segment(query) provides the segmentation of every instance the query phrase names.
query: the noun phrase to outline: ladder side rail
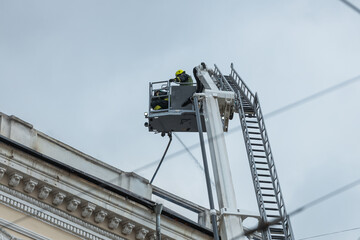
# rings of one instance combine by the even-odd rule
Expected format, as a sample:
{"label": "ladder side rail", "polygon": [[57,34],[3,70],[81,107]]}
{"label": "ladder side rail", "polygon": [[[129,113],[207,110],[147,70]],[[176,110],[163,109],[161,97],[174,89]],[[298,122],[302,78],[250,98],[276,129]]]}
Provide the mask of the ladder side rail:
{"label": "ladder side rail", "polygon": [[235,93],[236,93],[235,89],[233,89],[233,88],[228,82],[215,63],[214,67],[215,66],[214,70],[214,74],[219,77],[220,83],[221,81],[222,89],[220,90],[224,90],[229,91],[229,90]]}
{"label": "ladder side rail", "polygon": [[254,104],[255,96],[248,87],[245,83],[241,78],[240,76],[236,71],[233,66],[233,62],[231,65],[231,71],[230,76],[232,76],[232,77],[239,86],[241,90],[242,90],[246,97],[248,101],[252,104]]}
{"label": "ladder side rail", "polygon": [[214,74],[214,76],[216,76],[219,82],[219,89],[224,90],[225,88],[224,84],[223,79],[222,79],[218,76],[221,74],[219,69],[217,67],[215,63]]}
{"label": "ladder side rail", "polygon": [[268,136],[267,133],[264,120],[261,109],[259,100],[257,94],[255,97],[255,109],[256,115],[258,119],[259,126],[263,141],[264,147],[272,181],[279,210],[280,217],[283,219],[282,222],[285,235],[287,240],[293,240],[293,234],[289,218],[286,211],[281,189],[280,184],[274,162],[273,154],[272,154]]}
{"label": "ladder side rail", "polygon": [[271,150],[269,141],[264,121],[262,115],[260,106],[258,102],[255,104],[257,105],[256,110],[257,114],[259,117],[259,126],[263,135],[262,137],[267,158],[273,185],[278,206],[280,217],[282,218],[282,222],[283,228],[287,238],[285,239],[292,239],[292,233],[291,226],[289,222],[288,215],[287,215],[282,194],[278,177],[274,162],[273,156]]}
{"label": "ladder side rail", "polygon": [[167,85],[166,89],[167,87],[168,99],[168,109],[170,110],[172,109],[171,98],[170,96],[172,95],[172,88],[170,86],[170,81],[167,81]]}
{"label": "ladder side rail", "polygon": [[[252,149],[250,137],[248,128],[246,122],[245,116],[245,112],[243,108],[242,101],[240,95],[240,90],[238,90],[234,93],[236,93],[237,99],[239,103],[238,109],[239,111],[239,115],[240,121],[242,128],[244,140],[247,153],[251,172],[252,175],[256,198],[257,198],[259,211],[261,219],[265,224],[267,221],[267,217],[263,198],[259,182],[259,177],[256,168],[253,150]],[[268,227],[267,229],[263,231],[263,240],[271,240],[271,235],[270,230]]]}
{"label": "ladder side rail", "polygon": [[152,112],[151,111],[151,103],[152,95],[153,87],[151,82],[149,82],[149,96],[148,94],[149,97],[148,104],[149,102],[148,107],[148,113]]}

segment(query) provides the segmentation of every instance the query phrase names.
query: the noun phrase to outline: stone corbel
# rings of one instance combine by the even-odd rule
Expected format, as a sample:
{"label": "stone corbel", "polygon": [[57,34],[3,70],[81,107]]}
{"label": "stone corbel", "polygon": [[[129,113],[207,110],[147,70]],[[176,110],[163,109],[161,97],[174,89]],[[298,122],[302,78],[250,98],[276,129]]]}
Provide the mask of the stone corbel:
{"label": "stone corbel", "polygon": [[66,194],[61,192],[57,192],[56,194],[55,192],[52,203],[56,206],[60,205],[66,197]]}
{"label": "stone corbel", "polygon": [[132,231],[135,226],[135,225],[129,222],[127,222],[122,225],[122,229],[121,231],[124,235],[128,235],[132,233]]}
{"label": "stone corbel", "polygon": [[117,228],[118,228],[119,224],[122,220],[119,218],[115,216],[109,218],[108,227],[113,230]]}
{"label": "stone corbel", "polygon": [[27,179],[24,183],[25,185],[23,190],[28,193],[32,193],[37,185],[38,185],[38,181],[37,181],[34,179]]}
{"label": "stone corbel", "polygon": [[105,219],[105,217],[109,214],[104,210],[100,210],[96,212],[94,220],[97,223],[102,223]]}
{"label": "stone corbel", "polygon": [[148,240],[156,240],[156,232],[150,232],[152,233],[148,234]]}
{"label": "stone corbel", "polygon": [[96,205],[91,203],[88,203],[82,206],[82,211],[81,215],[83,218],[87,218],[91,216],[96,207]]}
{"label": "stone corbel", "polygon": [[143,227],[140,227],[136,229],[135,239],[136,238],[138,240],[145,240],[147,233],[148,235],[149,230],[148,230]]}
{"label": "stone corbel", "polygon": [[74,197],[72,197],[72,199],[71,197],[67,203],[67,205],[66,209],[71,212],[75,211],[81,202],[80,199],[78,199]]}
{"label": "stone corbel", "polygon": [[38,197],[43,200],[45,200],[49,195],[52,190],[53,189],[49,187],[44,185],[45,186],[42,186],[39,190],[39,192]]}
{"label": "stone corbel", "polygon": [[6,168],[0,167],[0,181],[4,175],[6,171]]}
{"label": "stone corbel", "polygon": [[17,173],[13,173],[9,176],[9,180],[8,185],[12,187],[14,187],[18,186],[21,180],[22,178],[23,180],[23,176]]}

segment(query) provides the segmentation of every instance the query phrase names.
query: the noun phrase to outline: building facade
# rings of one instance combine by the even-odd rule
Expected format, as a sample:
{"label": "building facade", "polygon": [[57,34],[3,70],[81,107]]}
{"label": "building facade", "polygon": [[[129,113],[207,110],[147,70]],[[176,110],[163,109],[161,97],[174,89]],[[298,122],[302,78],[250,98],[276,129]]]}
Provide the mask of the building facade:
{"label": "building facade", "polygon": [[16,117],[0,114],[0,239],[37,239],[41,240],[50,239],[96,239],[117,239],[156,240],[156,217],[155,208],[157,204],[151,198],[155,195],[198,214],[198,222],[193,221],[164,206],[160,216],[160,226],[162,239],[168,240],[179,239],[213,239],[209,217],[209,210],[188,201],[149,184],[149,181],[134,173],[124,172],[81,152],[34,129],[32,125]]}

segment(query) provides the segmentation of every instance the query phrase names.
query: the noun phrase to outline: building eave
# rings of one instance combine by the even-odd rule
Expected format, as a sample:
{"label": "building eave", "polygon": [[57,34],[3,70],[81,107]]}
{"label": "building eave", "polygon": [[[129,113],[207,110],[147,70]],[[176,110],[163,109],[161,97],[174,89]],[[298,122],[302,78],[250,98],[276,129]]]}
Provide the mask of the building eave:
{"label": "building eave", "polygon": [[[33,157],[53,166],[75,175],[87,181],[103,188],[114,193],[124,197],[141,205],[151,210],[153,210],[156,204],[155,202],[140,196],[134,193],[113,184],[91,175],[85,172],[61,162],[53,158],[36,151],[24,145],[6,137],[0,135],[0,142],[1,142],[24,153],[28,154]],[[183,216],[167,208],[163,208],[162,215],[174,220],[187,226],[197,230],[211,237],[213,236],[212,231],[208,229],[203,227],[199,224],[190,220]]]}

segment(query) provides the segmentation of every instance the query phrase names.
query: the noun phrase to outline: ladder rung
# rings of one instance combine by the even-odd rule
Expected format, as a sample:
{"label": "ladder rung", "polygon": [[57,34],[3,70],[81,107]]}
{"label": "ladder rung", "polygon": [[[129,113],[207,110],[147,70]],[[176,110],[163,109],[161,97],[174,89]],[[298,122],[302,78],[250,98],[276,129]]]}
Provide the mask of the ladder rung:
{"label": "ladder rung", "polygon": [[275,190],[273,188],[269,187],[261,187],[261,189],[266,190]]}
{"label": "ladder rung", "polygon": [[271,225],[273,225],[276,226],[274,225],[282,226],[282,223],[280,222],[278,222]]}
{"label": "ladder rung", "polygon": [[258,182],[263,183],[272,183],[272,181],[261,180]]}
{"label": "ladder rung", "polygon": [[271,232],[276,233],[284,233],[284,230],[281,228],[269,228]]}
{"label": "ladder rung", "polygon": [[263,146],[263,144],[255,143],[251,143],[252,146]]}
{"label": "ladder rung", "polygon": [[260,133],[258,132],[248,132],[249,134],[253,134],[260,135]]}
{"label": "ladder rung", "polygon": [[255,161],[256,164],[267,164],[267,162],[263,162]]}
{"label": "ladder rung", "polygon": [[270,169],[266,168],[255,168],[258,170],[268,171]]}
{"label": "ladder rung", "polygon": [[251,140],[262,140],[262,138],[258,138],[250,137]]}
{"label": "ladder rung", "polygon": [[270,175],[266,174],[258,174],[258,176],[263,177],[272,177]]}
{"label": "ladder rung", "polygon": [[277,202],[275,201],[264,201],[264,203],[269,204],[277,204]]}
{"label": "ladder rung", "polygon": [[267,215],[267,217],[278,218],[280,218],[280,216],[276,215]]}
{"label": "ladder rung", "polygon": [[285,240],[285,236],[271,236],[271,238],[275,240],[276,239],[277,240],[277,239],[281,240]]}
{"label": "ladder rung", "polygon": [[258,149],[254,149],[251,151],[258,152],[265,152],[265,150]]}
{"label": "ladder rung", "polygon": [[263,196],[270,197],[275,197],[275,195],[273,194],[262,194]]}
{"label": "ladder rung", "polygon": [[253,126],[247,126],[247,128],[255,129],[259,129],[259,127]]}
{"label": "ladder rung", "polygon": [[253,121],[249,120],[245,122],[249,123],[257,123],[257,121]]}
{"label": "ladder rung", "polygon": [[266,158],[266,156],[254,155],[254,157],[261,158]]}
{"label": "ladder rung", "polygon": [[264,208],[267,210],[274,211],[278,211],[280,209],[276,208]]}

